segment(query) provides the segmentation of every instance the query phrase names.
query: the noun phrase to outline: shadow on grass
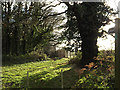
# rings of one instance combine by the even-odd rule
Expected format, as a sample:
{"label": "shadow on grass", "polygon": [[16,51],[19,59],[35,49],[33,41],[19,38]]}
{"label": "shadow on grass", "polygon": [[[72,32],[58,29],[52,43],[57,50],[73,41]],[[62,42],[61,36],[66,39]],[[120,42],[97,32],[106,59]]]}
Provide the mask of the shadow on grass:
{"label": "shadow on grass", "polygon": [[[28,88],[26,87],[33,88],[61,88],[61,73],[59,73],[56,77],[54,73],[54,75],[50,74],[50,72],[48,72],[44,71],[45,72],[38,73],[33,75],[29,77],[29,87],[27,84],[27,77],[24,77],[22,81],[26,84],[20,86],[24,86],[24,88]],[[78,78],[73,69],[69,69],[71,70],[64,71],[63,74],[63,87],[66,88],[71,88],[71,86],[73,86],[76,82],[78,79]],[[48,74],[49,73],[49,76]]]}

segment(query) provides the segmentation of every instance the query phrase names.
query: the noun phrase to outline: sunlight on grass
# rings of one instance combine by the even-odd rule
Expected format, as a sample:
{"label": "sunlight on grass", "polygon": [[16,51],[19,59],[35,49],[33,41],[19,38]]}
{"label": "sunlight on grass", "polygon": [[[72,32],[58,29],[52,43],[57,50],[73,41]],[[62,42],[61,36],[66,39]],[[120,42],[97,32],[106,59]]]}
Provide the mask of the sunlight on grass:
{"label": "sunlight on grass", "polygon": [[60,76],[61,70],[63,70],[63,72],[67,71],[71,69],[71,66],[70,65],[62,64],[68,62],[69,59],[65,58],[62,59],[54,61],[48,61],[36,62],[32,62],[23,64],[19,64],[11,66],[3,66],[3,75],[2,73],[3,88],[13,87],[18,88],[20,88],[22,85],[22,87],[26,87],[27,77],[27,73],[29,70],[29,79],[30,87],[34,87],[32,86],[37,87],[39,85],[40,85],[41,82],[41,85],[44,80],[44,84],[43,85],[50,80],[51,80],[56,77],[59,76]]}

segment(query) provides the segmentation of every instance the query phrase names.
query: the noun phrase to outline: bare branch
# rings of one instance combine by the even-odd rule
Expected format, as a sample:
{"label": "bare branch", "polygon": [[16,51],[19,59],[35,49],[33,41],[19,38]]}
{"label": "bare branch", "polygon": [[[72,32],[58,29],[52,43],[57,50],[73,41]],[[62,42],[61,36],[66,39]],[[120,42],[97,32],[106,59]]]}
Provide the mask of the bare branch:
{"label": "bare branch", "polygon": [[43,17],[43,19],[45,19],[51,16],[55,16],[63,14],[67,12],[67,10],[66,10],[63,12],[54,14]]}
{"label": "bare branch", "polygon": [[104,30],[105,33],[114,37],[115,39],[115,36]]}
{"label": "bare branch", "polygon": [[51,7],[55,7],[61,4],[62,3],[64,2],[61,2],[55,5],[50,5],[43,10],[46,10]]}

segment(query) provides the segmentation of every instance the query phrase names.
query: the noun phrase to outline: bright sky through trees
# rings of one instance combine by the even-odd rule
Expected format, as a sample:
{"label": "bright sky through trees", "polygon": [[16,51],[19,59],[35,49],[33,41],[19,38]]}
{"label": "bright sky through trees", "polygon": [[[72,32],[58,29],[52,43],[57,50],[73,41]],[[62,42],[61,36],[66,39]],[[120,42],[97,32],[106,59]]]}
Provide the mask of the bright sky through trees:
{"label": "bright sky through trees", "polygon": [[[115,48],[115,38],[113,36],[109,35],[107,35],[107,38],[98,38],[98,42],[97,45],[99,46],[99,50],[104,50],[102,49],[107,50],[112,50],[110,49],[114,50]],[[110,7],[114,9],[115,13],[116,12],[118,7],[118,3],[120,0],[106,0],[106,2]],[[109,30],[109,28],[116,26],[114,25],[116,24],[112,22],[108,25],[106,25],[103,29],[107,31]],[[65,6],[63,5],[59,5],[61,6],[57,6],[56,11],[61,12],[65,10],[65,8],[61,8]],[[114,19],[117,18],[112,16],[111,18],[112,18],[114,22],[115,22]],[[60,44],[60,48],[62,46],[65,46],[65,44],[61,45]]]}
{"label": "bright sky through trees", "polygon": [[[99,50],[105,49],[106,50],[110,50],[110,49],[114,50],[115,48],[115,38],[111,37],[113,36],[107,35],[107,39],[103,38],[98,38],[98,42]],[[112,8],[115,10],[113,11],[117,11],[118,9],[118,3],[120,0],[106,0],[108,5]],[[107,32],[108,30],[108,29],[115,26],[115,23],[110,22],[112,23],[110,25],[106,25],[104,28]],[[112,17],[113,21],[116,17]]]}

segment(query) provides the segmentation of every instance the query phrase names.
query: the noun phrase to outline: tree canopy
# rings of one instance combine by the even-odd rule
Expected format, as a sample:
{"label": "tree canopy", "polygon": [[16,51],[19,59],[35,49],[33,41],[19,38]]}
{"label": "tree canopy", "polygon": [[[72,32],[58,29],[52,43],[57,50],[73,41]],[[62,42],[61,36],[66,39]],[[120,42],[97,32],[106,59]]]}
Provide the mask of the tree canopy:
{"label": "tree canopy", "polygon": [[47,45],[50,40],[54,38],[53,32],[57,25],[64,19],[62,15],[49,17],[47,16],[58,13],[54,11],[53,10],[53,9],[43,2],[29,2],[22,3],[24,2],[19,2],[14,4],[13,2],[3,2],[2,5],[2,13],[3,31],[3,54],[8,54],[15,55],[24,54],[31,51],[35,49],[35,47],[40,47],[42,48]]}

